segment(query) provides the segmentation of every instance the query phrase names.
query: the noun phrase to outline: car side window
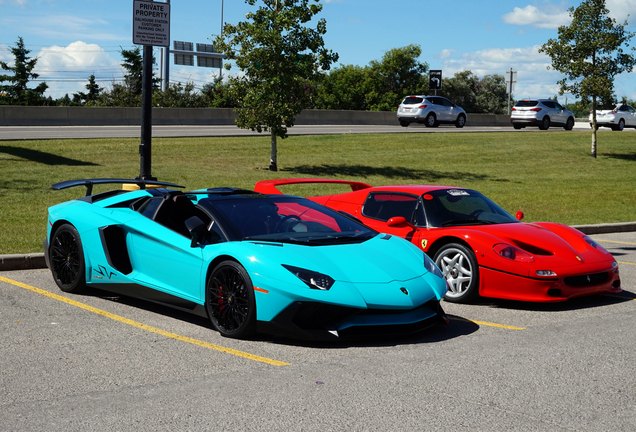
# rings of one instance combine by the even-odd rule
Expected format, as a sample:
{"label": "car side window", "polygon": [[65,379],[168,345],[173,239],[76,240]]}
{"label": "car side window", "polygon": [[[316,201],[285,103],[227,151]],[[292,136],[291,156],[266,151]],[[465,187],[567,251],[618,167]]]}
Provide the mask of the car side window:
{"label": "car side window", "polygon": [[543,102],[542,102],[545,106],[551,109],[555,109],[554,103],[550,101],[545,101]]}
{"label": "car side window", "polygon": [[155,198],[147,200],[138,210],[138,212],[149,219],[153,219],[157,209],[163,200],[160,196],[159,198]]}
{"label": "car side window", "polygon": [[553,102],[553,105],[555,109],[563,111],[564,109],[559,103]]}
{"label": "car side window", "polygon": [[388,221],[391,217],[401,216],[405,218],[408,222],[412,222],[418,201],[417,197],[413,195],[388,192],[370,193],[363,206],[362,211],[363,216],[384,221]]}

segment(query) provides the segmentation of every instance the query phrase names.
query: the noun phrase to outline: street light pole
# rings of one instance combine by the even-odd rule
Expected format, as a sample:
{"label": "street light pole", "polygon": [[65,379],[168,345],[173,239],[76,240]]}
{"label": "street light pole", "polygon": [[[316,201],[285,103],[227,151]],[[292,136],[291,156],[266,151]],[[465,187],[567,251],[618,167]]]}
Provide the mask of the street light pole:
{"label": "street light pole", "polygon": [[[220,28],[220,33],[219,33],[222,37],[223,31],[223,27],[224,23],[223,14],[224,0],[221,0],[221,9]],[[222,78],[223,63],[223,59],[220,59],[219,77]]]}

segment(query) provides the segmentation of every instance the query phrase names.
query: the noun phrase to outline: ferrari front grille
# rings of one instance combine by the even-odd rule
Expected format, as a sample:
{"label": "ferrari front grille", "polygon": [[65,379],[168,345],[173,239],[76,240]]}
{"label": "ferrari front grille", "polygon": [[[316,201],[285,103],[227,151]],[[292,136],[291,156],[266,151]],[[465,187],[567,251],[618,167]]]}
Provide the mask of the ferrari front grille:
{"label": "ferrari front grille", "polygon": [[569,286],[576,287],[595,285],[601,284],[607,280],[609,276],[608,272],[604,272],[595,274],[574,276],[564,278],[564,283]]}

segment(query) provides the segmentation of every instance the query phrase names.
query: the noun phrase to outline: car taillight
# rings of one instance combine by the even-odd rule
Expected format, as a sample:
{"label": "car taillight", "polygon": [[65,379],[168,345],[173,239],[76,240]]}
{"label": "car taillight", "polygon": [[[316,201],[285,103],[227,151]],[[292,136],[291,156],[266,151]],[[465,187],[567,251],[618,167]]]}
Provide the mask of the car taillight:
{"label": "car taillight", "polygon": [[534,262],[534,258],[526,252],[514,246],[507,244],[497,244],[492,248],[497,254],[503,257],[514,261],[527,263]]}
{"label": "car taillight", "polygon": [[616,114],[618,112],[614,110],[610,112],[613,114]]}
{"label": "car taillight", "polygon": [[513,106],[512,111],[516,111],[516,107],[515,109]]}
{"label": "car taillight", "polygon": [[537,112],[541,111],[541,108],[534,108],[530,109],[530,111]]}
{"label": "car taillight", "polygon": [[417,108],[423,109],[427,107],[427,105],[421,105]]}

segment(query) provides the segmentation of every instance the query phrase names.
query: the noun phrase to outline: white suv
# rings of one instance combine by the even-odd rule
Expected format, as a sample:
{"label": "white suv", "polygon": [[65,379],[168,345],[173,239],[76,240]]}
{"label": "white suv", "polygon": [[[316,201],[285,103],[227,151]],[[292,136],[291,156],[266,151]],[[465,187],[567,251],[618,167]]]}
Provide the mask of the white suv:
{"label": "white suv", "polygon": [[401,126],[406,127],[412,122],[423,123],[428,127],[436,127],[442,123],[455,124],[456,127],[461,128],[465,125],[467,116],[463,109],[444,97],[436,96],[424,96],[416,95],[414,96],[407,96],[399,106],[397,113],[397,118]]}
{"label": "white suv", "polygon": [[572,130],[575,122],[574,114],[567,110],[556,101],[548,99],[537,99],[533,100],[519,100],[512,109],[511,122],[516,130],[529,126],[537,126],[542,130],[546,130],[551,126],[558,126],[562,127],[566,130]]}

